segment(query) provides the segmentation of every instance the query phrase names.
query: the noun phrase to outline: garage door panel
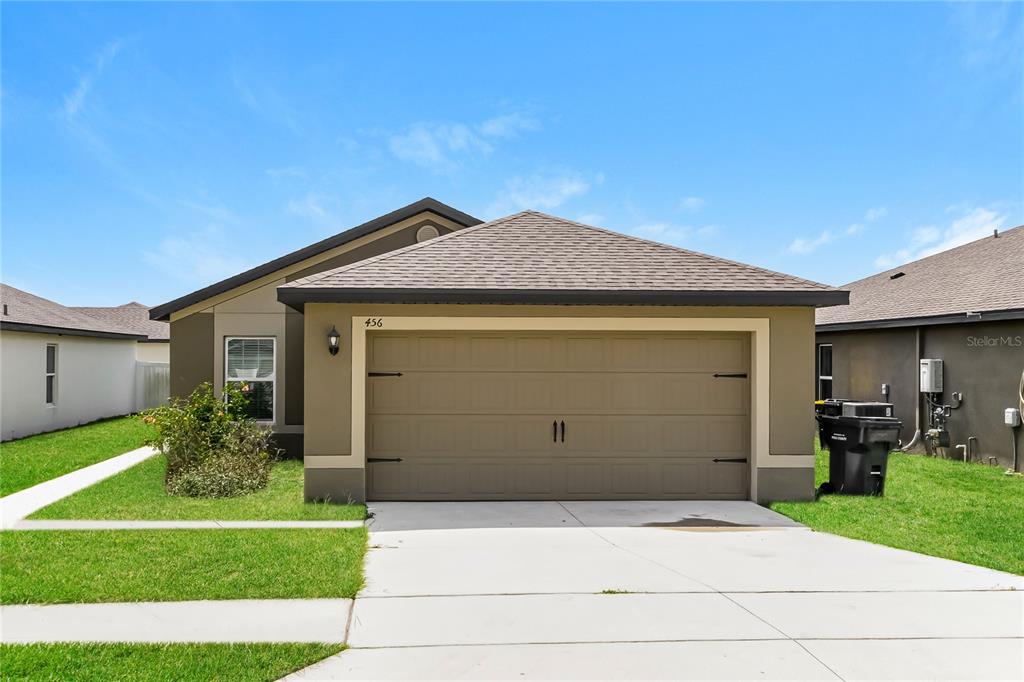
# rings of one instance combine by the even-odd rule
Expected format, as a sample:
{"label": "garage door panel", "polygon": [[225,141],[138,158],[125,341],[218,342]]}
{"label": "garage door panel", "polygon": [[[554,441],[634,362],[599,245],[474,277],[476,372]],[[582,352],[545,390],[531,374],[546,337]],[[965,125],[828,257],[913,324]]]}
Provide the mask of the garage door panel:
{"label": "garage door panel", "polygon": [[[711,461],[715,458],[747,458],[750,447],[750,386],[747,378],[714,378],[713,373],[747,373],[749,365],[749,342],[741,334],[443,333],[372,332],[369,371],[402,372],[402,377],[372,377],[368,385],[367,456],[399,458],[403,461],[369,463],[368,492],[370,499],[745,499],[749,482],[748,464]],[[564,443],[560,424],[565,421]]]}

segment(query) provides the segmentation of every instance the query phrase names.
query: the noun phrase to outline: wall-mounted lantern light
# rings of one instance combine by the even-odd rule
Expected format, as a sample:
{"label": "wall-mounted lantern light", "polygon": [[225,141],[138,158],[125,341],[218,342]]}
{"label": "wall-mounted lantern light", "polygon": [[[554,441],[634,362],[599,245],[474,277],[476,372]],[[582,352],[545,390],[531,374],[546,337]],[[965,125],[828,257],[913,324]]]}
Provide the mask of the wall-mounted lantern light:
{"label": "wall-mounted lantern light", "polygon": [[337,354],[339,352],[340,344],[340,335],[333,324],[332,328],[327,336],[328,340],[329,351],[332,356]]}

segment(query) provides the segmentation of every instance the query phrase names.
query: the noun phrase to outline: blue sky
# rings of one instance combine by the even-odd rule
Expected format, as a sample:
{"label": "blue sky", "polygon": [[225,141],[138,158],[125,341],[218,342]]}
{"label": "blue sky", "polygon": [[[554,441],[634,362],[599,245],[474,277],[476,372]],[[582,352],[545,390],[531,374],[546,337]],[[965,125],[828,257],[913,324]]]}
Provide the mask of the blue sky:
{"label": "blue sky", "polygon": [[12,285],[70,305],[115,305],[134,299],[153,306],[428,195],[485,219],[531,208],[839,285],[930,252],[1024,222],[1024,7],[1020,4],[375,4],[2,4],[2,279]]}

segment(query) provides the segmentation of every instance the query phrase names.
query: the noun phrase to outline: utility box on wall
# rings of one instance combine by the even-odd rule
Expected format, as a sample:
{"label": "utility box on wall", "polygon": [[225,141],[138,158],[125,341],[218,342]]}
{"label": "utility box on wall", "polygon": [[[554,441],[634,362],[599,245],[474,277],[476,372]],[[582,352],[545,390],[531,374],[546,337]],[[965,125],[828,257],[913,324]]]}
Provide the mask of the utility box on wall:
{"label": "utility box on wall", "polygon": [[920,392],[925,393],[941,393],[943,390],[943,361],[940,359],[920,359]]}

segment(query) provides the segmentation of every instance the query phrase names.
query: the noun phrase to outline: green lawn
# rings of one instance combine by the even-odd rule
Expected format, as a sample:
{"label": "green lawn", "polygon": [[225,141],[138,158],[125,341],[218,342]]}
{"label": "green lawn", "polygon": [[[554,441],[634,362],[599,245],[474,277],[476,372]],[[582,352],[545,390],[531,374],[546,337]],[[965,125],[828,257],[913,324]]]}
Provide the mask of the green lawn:
{"label": "green lawn", "polygon": [[2,661],[0,680],[74,680],[84,682],[96,682],[145,680],[154,682],[194,680],[199,681],[253,682],[274,680],[343,650],[341,645],[309,644],[34,644],[0,646]]}
{"label": "green lawn", "polygon": [[242,497],[214,499],[177,497],[166,494],[163,485],[166,459],[159,455],[117,475],[46,507],[30,517],[36,519],[198,520],[363,520],[366,506],[303,502],[303,465],[301,461],[285,460],[277,463],[272,470],[270,482],[265,489]]}
{"label": "green lawn", "polygon": [[363,563],[367,534],[365,529],[345,529],[58,531],[6,531],[0,534],[0,603],[54,603],[261,598],[352,598],[363,584]]}
{"label": "green lawn", "polygon": [[[771,508],[817,530],[1024,575],[1024,476],[1006,476],[1001,468],[894,452],[890,457],[884,497],[827,495],[814,502],[772,504]],[[817,454],[816,478],[818,484],[828,479],[828,452],[819,450]]]}
{"label": "green lawn", "polygon": [[138,417],[120,417],[86,425],[28,437],[0,444],[0,496],[5,496],[83,467],[138,448],[154,435],[152,427],[145,424]]}

